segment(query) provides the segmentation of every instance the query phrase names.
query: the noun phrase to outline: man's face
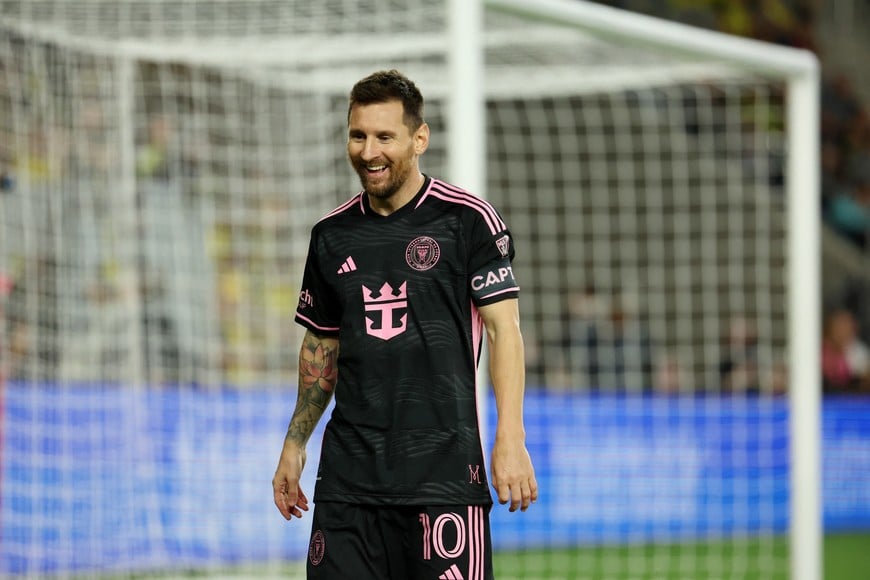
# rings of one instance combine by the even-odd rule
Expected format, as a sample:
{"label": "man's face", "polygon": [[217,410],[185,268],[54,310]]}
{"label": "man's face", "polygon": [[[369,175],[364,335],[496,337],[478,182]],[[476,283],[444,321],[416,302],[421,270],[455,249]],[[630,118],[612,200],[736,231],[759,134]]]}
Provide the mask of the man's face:
{"label": "man's face", "polygon": [[396,99],[388,102],[354,106],[350,112],[347,145],[349,160],[360,178],[362,186],[368,195],[381,199],[387,199],[398,193],[412,175],[418,172],[418,158],[428,145],[428,127],[424,124],[413,133],[403,122],[403,104]]}

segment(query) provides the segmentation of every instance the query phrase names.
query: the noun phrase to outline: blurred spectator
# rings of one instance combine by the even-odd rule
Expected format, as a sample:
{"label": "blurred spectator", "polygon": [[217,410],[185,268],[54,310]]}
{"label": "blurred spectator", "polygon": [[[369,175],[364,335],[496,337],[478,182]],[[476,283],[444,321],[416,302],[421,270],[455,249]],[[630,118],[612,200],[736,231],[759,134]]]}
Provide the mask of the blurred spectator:
{"label": "blurred spectator", "polygon": [[565,369],[562,353],[558,348],[554,349],[541,341],[534,336],[532,329],[523,335],[526,345],[525,352],[526,383],[528,388],[544,387],[550,390],[574,390],[577,386],[572,381]]}
{"label": "blurred spectator", "polygon": [[780,44],[817,51],[814,29],[815,21],[815,6],[813,0],[669,0],[663,1],[641,0],[597,0],[602,4],[673,20],[690,25]]}
{"label": "blurred spectator", "polygon": [[44,256],[33,260],[12,287],[8,300],[8,310],[7,327],[10,358],[9,363],[9,377],[15,379],[23,379],[34,378],[55,381],[60,358],[58,336],[60,322],[58,314],[58,276],[59,265],[54,257]]}
{"label": "blurred spectator", "polygon": [[136,172],[138,177],[148,180],[164,182],[170,180],[176,180],[196,175],[198,161],[199,149],[188,134],[190,130],[179,130],[180,119],[163,114],[156,114],[150,118],[147,129],[146,142],[139,145],[136,158]]}
{"label": "blurred spectator", "polygon": [[784,0],[761,0],[752,3],[754,24],[752,37],[768,42],[814,51],[818,50],[813,30],[814,20],[814,12],[810,4],[802,3],[788,2]]}
{"label": "blurred spectator", "polygon": [[76,146],[70,148],[70,171],[80,180],[84,180],[90,183],[105,181],[112,169],[113,159],[113,153],[109,144],[109,131],[103,108],[99,100],[92,97],[85,97],[80,104],[80,108],[75,123]]}
{"label": "blurred spectator", "polygon": [[611,302],[596,294],[593,288],[571,298],[565,336],[563,342],[567,369],[576,385],[597,390],[641,392],[653,389],[653,363],[652,342],[649,332],[639,317],[635,300],[626,296]]}
{"label": "blurred spectator", "polygon": [[6,332],[8,328],[6,321],[5,303],[14,286],[14,282],[11,277],[4,272],[0,270],[0,386],[2,386],[5,378],[8,374],[9,363],[6,356],[8,339]]}
{"label": "blurred spectator", "polygon": [[830,312],[824,319],[822,343],[822,371],[823,387],[826,392],[847,392],[870,391],[870,349],[857,335],[857,324],[854,316],[848,309],[838,308]]}
{"label": "blurred spectator", "polygon": [[148,122],[147,141],[140,149],[137,155],[136,164],[137,176],[165,180],[170,178],[172,172],[170,167],[171,155],[170,151],[172,134],[172,127],[168,118],[163,115],[157,115]]}
{"label": "blurred spectator", "polygon": [[[567,384],[575,388],[584,389],[594,388],[590,359],[591,355],[590,351],[592,338],[597,335],[597,329],[607,324],[609,303],[592,285],[573,293],[568,296],[561,340],[561,370]],[[547,360],[552,360],[556,357],[549,356]]]}
{"label": "blurred spectator", "polygon": [[664,394],[677,394],[681,392],[691,392],[695,386],[690,382],[688,373],[679,356],[673,353],[664,353],[657,360],[655,365],[654,388],[656,392]]}
{"label": "blurred spectator", "polygon": [[141,316],[145,378],[151,384],[175,384],[179,379],[179,351],[176,324],[166,307],[166,281],[157,270],[143,260],[140,262],[139,279],[139,292],[141,299]]}
{"label": "blurred spectator", "polygon": [[849,310],[856,317],[858,334],[866,343],[870,338],[870,293],[870,277],[864,276],[846,276],[841,281],[840,289],[833,293],[829,304]]}
{"label": "blurred spectator", "polygon": [[825,220],[837,232],[860,247],[867,248],[868,229],[870,229],[870,194],[867,190],[870,186],[870,126],[866,109],[859,100],[849,79],[841,74],[825,77],[822,87],[822,207]]}
{"label": "blurred spectator", "polygon": [[[870,170],[863,168],[870,153],[870,111],[858,96],[849,77],[828,71],[823,62],[824,74],[821,88],[822,128],[822,205],[826,220],[835,230],[860,247],[867,248],[870,217],[870,192],[866,191]],[[820,50],[815,34],[817,3],[811,0],[668,0],[664,3],[639,0],[600,0],[599,3],[674,20],[687,24],[783,45],[806,49],[819,54]]]}
{"label": "blurred spectator", "polygon": [[831,204],[831,201],[848,190],[848,186],[845,175],[845,165],[842,148],[832,141],[823,141],[821,151],[821,183],[822,209],[826,216]]}
{"label": "blurred spectator", "polygon": [[867,248],[870,234],[870,152],[862,152],[853,156],[850,162],[847,172],[847,184],[832,194],[827,203],[825,214],[826,219],[836,231],[862,248]]}
{"label": "blurred spectator", "polygon": [[722,392],[727,393],[750,394],[758,394],[760,390],[760,383],[758,353],[758,336],[754,324],[745,318],[737,317],[731,321],[724,340],[724,353],[719,367]]}
{"label": "blurred spectator", "polygon": [[0,169],[0,194],[8,193],[14,190],[15,184],[13,175],[11,171],[7,169]]}
{"label": "blurred spectator", "polygon": [[761,391],[767,394],[779,396],[786,395],[788,391],[789,384],[788,382],[789,376],[787,364],[783,360],[779,359],[774,361],[770,368],[766,369],[762,372],[761,383]]}
{"label": "blurred spectator", "polygon": [[27,142],[21,150],[17,152],[14,163],[16,176],[32,186],[39,186],[52,183],[56,180],[61,172],[61,162],[65,157],[62,152],[63,144],[59,131],[38,126],[27,137]]}
{"label": "blurred spectator", "polygon": [[850,126],[861,114],[863,106],[855,91],[851,80],[843,74],[825,74],[821,85],[822,131],[822,138],[824,142],[833,143],[839,147],[846,145],[846,138]]}

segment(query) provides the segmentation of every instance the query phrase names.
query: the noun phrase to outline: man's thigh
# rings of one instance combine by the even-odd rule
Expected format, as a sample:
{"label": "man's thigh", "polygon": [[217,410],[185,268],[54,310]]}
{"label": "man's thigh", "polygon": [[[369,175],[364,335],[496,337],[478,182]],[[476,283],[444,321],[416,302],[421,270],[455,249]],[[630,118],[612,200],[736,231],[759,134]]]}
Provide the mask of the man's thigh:
{"label": "man's thigh", "polygon": [[315,506],[307,567],[309,579],[400,580],[492,580],[492,556],[488,506],[383,507],[321,502]]}

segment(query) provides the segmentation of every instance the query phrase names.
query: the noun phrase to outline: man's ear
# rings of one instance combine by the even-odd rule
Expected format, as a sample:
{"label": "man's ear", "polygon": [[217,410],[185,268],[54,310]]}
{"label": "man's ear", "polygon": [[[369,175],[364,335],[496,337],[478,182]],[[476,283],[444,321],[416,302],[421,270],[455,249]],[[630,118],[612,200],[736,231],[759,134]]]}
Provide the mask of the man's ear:
{"label": "man's ear", "polygon": [[430,130],[427,123],[423,123],[415,132],[413,137],[414,141],[414,150],[417,155],[422,155],[427,150],[429,142]]}

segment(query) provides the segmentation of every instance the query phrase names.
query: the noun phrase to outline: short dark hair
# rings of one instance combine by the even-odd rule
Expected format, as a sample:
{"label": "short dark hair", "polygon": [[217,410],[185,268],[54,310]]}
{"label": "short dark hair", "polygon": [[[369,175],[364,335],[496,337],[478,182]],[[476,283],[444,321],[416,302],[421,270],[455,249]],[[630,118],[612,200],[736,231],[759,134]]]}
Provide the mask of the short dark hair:
{"label": "short dark hair", "polygon": [[413,81],[409,79],[397,70],[393,69],[373,73],[357,82],[352,89],[349,96],[348,119],[349,121],[352,108],[357,105],[365,105],[381,103],[397,100],[403,104],[403,121],[412,132],[417,130],[424,122],[423,115],[424,100],[421,93]]}

